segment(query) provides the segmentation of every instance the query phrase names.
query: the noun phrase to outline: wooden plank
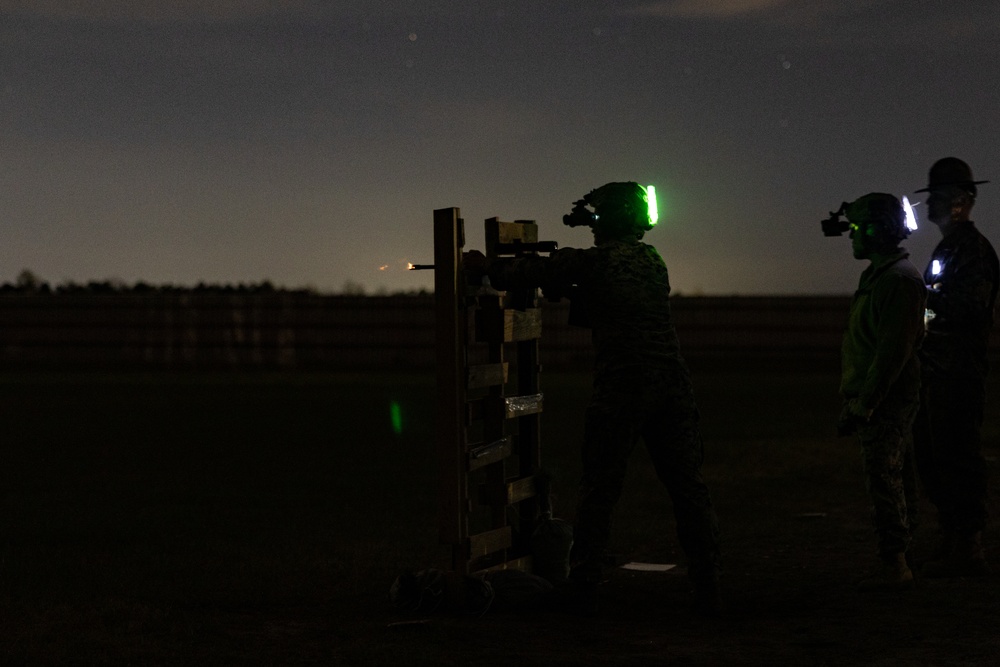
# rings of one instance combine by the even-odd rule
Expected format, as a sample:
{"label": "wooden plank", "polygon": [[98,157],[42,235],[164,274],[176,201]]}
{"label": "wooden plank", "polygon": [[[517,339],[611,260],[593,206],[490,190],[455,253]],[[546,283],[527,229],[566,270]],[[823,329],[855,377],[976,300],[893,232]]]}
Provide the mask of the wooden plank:
{"label": "wooden plank", "polygon": [[541,337],[542,320],[540,308],[530,308],[524,311],[514,310],[505,310],[504,337],[504,342],[515,342],[536,339]]}
{"label": "wooden plank", "polygon": [[469,553],[470,559],[480,558],[503,550],[509,548],[512,544],[512,532],[510,526],[504,526],[492,530],[469,536]]}
{"label": "wooden plank", "polygon": [[464,295],[464,282],[461,278],[461,249],[464,244],[463,224],[458,208],[434,210],[434,262],[436,342],[437,432],[436,436],[439,467],[439,536],[442,543],[453,546],[453,568],[464,572],[468,562],[461,557],[459,546],[464,543],[468,530],[468,485],[464,442],[465,390],[464,356],[466,324],[464,308],[458,307]]}
{"label": "wooden plank", "polygon": [[490,443],[483,443],[470,447],[468,454],[468,470],[473,471],[495,462],[501,461],[511,455],[512,449],[512,444],[510,436],[506,436]]}
{"label": "wooden plank", "polygon": [[506,570],[518,570],[526,572],[532,572],[533,568],[533,561],[532,556],[527,555],[522,557],[514,559],[488,567],[476,571],[476,573],[482,573]]}
{"label": "wooden plank", "polygon": [[502,310],[482,309],[476,312],[475,322],[476,340],[480,342],[492,343],[525,341],[540,338],[542,327],[542,316],[540,308],[530,308],[525,310],[507,309]]}
{"label": "wooden plank", "polygon": [[498,243],[513,243],[517,241],[524,243],[538,243],[538,226],[532,221],[503,222],[495,217],[485,220],[485,239],[486,255],[491,258],[496,256],[494,249]]}
{"label": "wooden plank", "polygon": [[513,505],[527,499],[535,497],[536,493],[534,482],[534,477],[526,477],[514,481],[507,484],[507,505]]}
{"label": "wooden plank", "polygon": [[534,414],[541,413],[543,409],[543,401],[544,395],[540,393],[531,395],[507,397],[504,399],[506,410],[506,418],[511,418],[520,417]]}
{"label": "wooden plank", "polygon": [[493,364],[480,364],[469,366],[468,370],[467,389],[474,389],[506,384],[508,377],[508,363],[495,363]]}

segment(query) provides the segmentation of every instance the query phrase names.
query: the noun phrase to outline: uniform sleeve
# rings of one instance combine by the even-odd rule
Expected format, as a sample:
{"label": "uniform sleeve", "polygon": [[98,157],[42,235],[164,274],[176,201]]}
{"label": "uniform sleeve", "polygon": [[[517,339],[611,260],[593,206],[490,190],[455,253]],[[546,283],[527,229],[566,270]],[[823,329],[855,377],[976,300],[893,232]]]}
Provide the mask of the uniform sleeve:
{"label": "uniform sleeve", "polygon": [[892,280],[886,280],[877,286],[873,294],[878,310],[878,320],[876,330],[876,353],[858,397],[865,408],[876,409],[900,375],[901,371],[915,354],[923,333],[923,314],[925,305],[926,289],[920,281],[895,274]]}

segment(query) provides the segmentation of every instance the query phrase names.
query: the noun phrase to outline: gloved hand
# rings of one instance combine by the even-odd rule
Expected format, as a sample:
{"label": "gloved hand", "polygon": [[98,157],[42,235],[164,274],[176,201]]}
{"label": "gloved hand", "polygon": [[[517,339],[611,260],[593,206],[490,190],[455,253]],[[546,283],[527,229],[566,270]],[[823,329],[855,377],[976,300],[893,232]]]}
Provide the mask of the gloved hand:
{"label": "gloved hand", "polygon": [[869,421],[874,411],[873,409],[864,407],[858,398],[852,398],[847,403],[845,407],[850,415],[858,421],[867,422]]}
{"label": "gloved hand", "polygon": [[468,276],[470,283],[478,283],[487,272],[489,264],[488,260],[483,253],[477,250],[471,250],[463,253],[462,258],[462,264],[464,272]]}
{"label": "gloved hand", "polygon": [[874,410],[863,407],[857,398],[852,398],[844,403],[837,425],[838,435],[843,436],[852,435],[856,431],[858,423],[864,423],[868,422]]}

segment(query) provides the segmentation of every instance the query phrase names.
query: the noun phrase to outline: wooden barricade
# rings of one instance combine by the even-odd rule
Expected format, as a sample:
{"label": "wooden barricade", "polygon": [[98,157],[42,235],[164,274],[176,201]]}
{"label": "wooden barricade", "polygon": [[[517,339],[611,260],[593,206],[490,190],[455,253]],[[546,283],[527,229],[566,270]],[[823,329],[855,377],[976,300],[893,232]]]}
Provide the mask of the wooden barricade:
{"label": "wooden barricade", "polygon": [[[461,574],[504,568],[531,570],[529,538],[537,521],[538,507],[533,478],[540,465],[540,414],[544,405],[539,382],[538,341],[541,334],[541,315],[535,289],[501,292],[479,284],[468,284],[462,269],[464,223],[457,208],[434,211],[434,251],[438,427],[440,541],[451,548],[452,570]],[[522,253],[520,247],[537,242],[537,225],[530,221],[504,222],[494,218],[485,221],[487,258]]]}

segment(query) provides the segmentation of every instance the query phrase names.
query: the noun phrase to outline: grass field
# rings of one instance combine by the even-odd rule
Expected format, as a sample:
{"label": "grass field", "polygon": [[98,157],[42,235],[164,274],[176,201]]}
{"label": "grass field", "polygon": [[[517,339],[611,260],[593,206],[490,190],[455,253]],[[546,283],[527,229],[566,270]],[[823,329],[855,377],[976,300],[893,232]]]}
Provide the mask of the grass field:
{"label": "grass field", "polygon": [[[838,406],[835,373],[699,372],[695,365],[695,384],[703,415],[708,480],[723,527],[728,614],[709,624],[689,617],[686,582],[680,573],[617,573],[603,589],[601,618],[587,621],[550,613],[428,618],[426,623],[403,625],[387,601],[388,587],[403,568],[446,567],[448,553],[437,542],[433,427],[434,383],[431,375],[66,374],[0,375],[0,662],[4,664],[717,664],[987,664],[1000,653],[996,578],[926,582],[904,595],[860,596],[852,583],[872,561],[873,547],[857,446],[833,435]],[[679,562],[668,502],[640,449],[616,518],[613,550],[632,561]],[[590,392],[586,373],[544,376],[543,459],[556,478],[556,514],[571,519],[582,411]],[[991,459],[1000,443],[1000,403],[992,401],[984,434]],[[930,548],[933,522],[929,507],[922,507],[927,520],[918,535],[917,552]],[[986,536],[991,560],[1000,565],[993,531]],[[390,418],[393,403],[399,406],[399,424]]]}

